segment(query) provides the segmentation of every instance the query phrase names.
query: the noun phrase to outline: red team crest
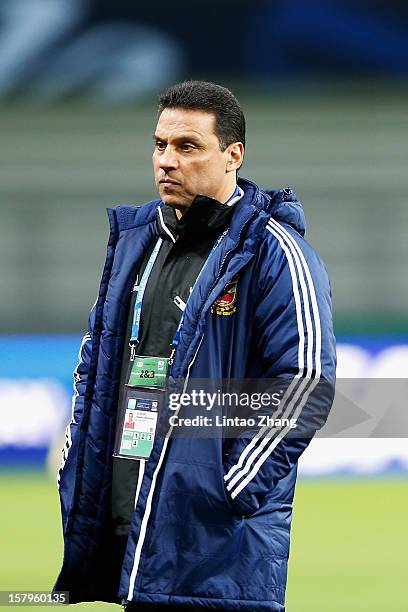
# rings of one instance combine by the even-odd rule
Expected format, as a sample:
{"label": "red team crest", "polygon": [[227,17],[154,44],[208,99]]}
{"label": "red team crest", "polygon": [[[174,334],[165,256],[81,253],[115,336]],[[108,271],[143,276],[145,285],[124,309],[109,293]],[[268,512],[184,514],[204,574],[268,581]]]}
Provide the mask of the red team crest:
{"label": "red team crest", "polygon": [[235,275],[227,284],[224,289],[222,293],[215,301],[211,309],[211,313],[219,315],[232,315],[236,310],[236,297],[237,291],[238,275]]}

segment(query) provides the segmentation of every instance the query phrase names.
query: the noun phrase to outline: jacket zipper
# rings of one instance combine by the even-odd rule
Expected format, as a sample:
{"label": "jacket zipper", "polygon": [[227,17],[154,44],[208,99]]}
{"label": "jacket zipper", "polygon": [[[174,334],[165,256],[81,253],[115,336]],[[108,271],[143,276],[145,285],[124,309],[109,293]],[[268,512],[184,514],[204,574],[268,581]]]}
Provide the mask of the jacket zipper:
{"label": "jacket zipper", "polygon": [[173,299],[174,304],[175,304],[183,313],[186,307],[186,302],[183,301],[181,297],[177,295]]}

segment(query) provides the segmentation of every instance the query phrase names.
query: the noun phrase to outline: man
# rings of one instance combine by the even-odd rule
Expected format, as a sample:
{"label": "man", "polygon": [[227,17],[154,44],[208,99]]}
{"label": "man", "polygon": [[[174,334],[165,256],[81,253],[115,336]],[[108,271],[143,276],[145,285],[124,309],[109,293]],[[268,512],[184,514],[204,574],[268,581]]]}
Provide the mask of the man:
{"label": "man", "polygon": [[134,429],[135,423],[133,419],[133,413],[131,412],[129,412],[128,419],[126,423],[125,424],[125,428],[128,429]]}
{"label": "man", "polygon": [[[141,206],[120,206],[108,211],[111,231],[100,290],[80,352],[81,360],[75,374],[76,390],[72,420],[68,428],[60,483],[65,549],[63,566],[54,589],[70,591],[70,602],[101,600],[122,603],[130,610],[211,609],[283,612],[284,604],[292,504],[298,458],[326,417],[332,401],[335,361],[329,281],[323,263],[303,237],[305,225],[301,206],[291,189],[262,191],[253,183],[236,177],[244,159],[245,119],[238,102],[229,90],[211,83],[192,81],[173,86],[161,97],[154,139],[153,168],[160,199]],[[174,437],[164,390],[180,393],[195,380],[276,380],[285,391],[276,416],[298,419],[309,410],[313,421],[312,433],[294,438],[287,428],[264,426],[229,436]],[[135,429],[151,432],[150,439],[125,443],[124,419],[129,407],[140,419]],[[182,406],[176,415],[188,414],[190,406]],[[317,395],[315,386],[322,381],[328,382]]]}

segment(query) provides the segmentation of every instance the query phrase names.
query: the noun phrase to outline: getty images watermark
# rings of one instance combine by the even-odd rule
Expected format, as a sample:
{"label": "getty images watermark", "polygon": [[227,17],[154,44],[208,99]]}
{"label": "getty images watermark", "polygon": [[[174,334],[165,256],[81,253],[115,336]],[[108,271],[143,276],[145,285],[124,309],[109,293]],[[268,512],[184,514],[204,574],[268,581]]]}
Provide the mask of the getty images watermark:
{"label": "getty images watermark", "polygon": [[169,408],[172,410],[178,410],[182,407],[192,406],[196,407],[200,407],[208,411],[212,410],[216,405],[224,407],[229,407],[236,406],[249,408],[255,411],[263,408],[280,406],[282,391],[271,393],[224,392],[219,389],[214,392],[209,392],[202,389],[193,389],[190,392],[176,393],[169,393]]}
{"label": "getty images watermark", "polygon": [[185,386],[185,381],[172,379],[163,397],[158,399],[162,406],[158,413],[156,434],[165,436],[169,435],[177,437],[213,437],[234,438],[241,435],[284,435],[290,437],[311,437],[325,423],[333,397],[333,384],[306,377],[292,376],[291,378],[259,379],[190,379]]}
{"label": "getty images watermark", "polygon": [[271,436],[282,435],[288,437],[309,439],[315,436],[323,438],[408,438],[408,412],[405,407],[408,394],[408,378],[372,379],[348,379],[328,380],[295,375],[290,378],[226,379],[222,380],[200,379],[190,379],[184,389],[184,381],[174,381],[168,390],[165,399],[167,410],[163,410],[158,433],[166,435],[171,425],[171,435],[199,437],[218,436],[234,438],[250,431],[249,435]]}
{"label": "getty images watermark", "polygon": [[[176,413],[169,416],[169,424],[173,427],[204,427],[239,428],[272,427],[283,428],[288,427],[292,429],[296,427],[296,418],[275,417],[269,413],[263,413],[253,414],[265,409],[277,409],[281,403],[283,391],[270,393],[225,392],[220,390],[209,392],[202,389],[194,389],[189,392],[179,393],[169,393],[168,408]],[[239,408],[241,414],[232,416],[224,413],[211,416],[207,414],[196,414],[192,416],[181,415],[180,410],[187,407],[207,412],[216,411],[220,408],[229,410]],[[245,409],[253,412],[245,415],[242,413]]]}

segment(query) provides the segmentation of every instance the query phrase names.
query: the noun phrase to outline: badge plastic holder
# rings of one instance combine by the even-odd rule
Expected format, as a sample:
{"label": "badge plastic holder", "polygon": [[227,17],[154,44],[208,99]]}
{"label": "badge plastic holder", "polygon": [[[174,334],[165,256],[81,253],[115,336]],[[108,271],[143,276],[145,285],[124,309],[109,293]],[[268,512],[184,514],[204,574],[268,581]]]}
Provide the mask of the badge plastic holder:
{"label": "badge plastic holder", "polygon": [[137,460],[148,460],[153,447],[159,411],[161,410],[164,400],[164,395],[163,391],[157,390],[148,390],[126,385],[123,400],[119,408],[120,412],[116,436],[113,457]]}

